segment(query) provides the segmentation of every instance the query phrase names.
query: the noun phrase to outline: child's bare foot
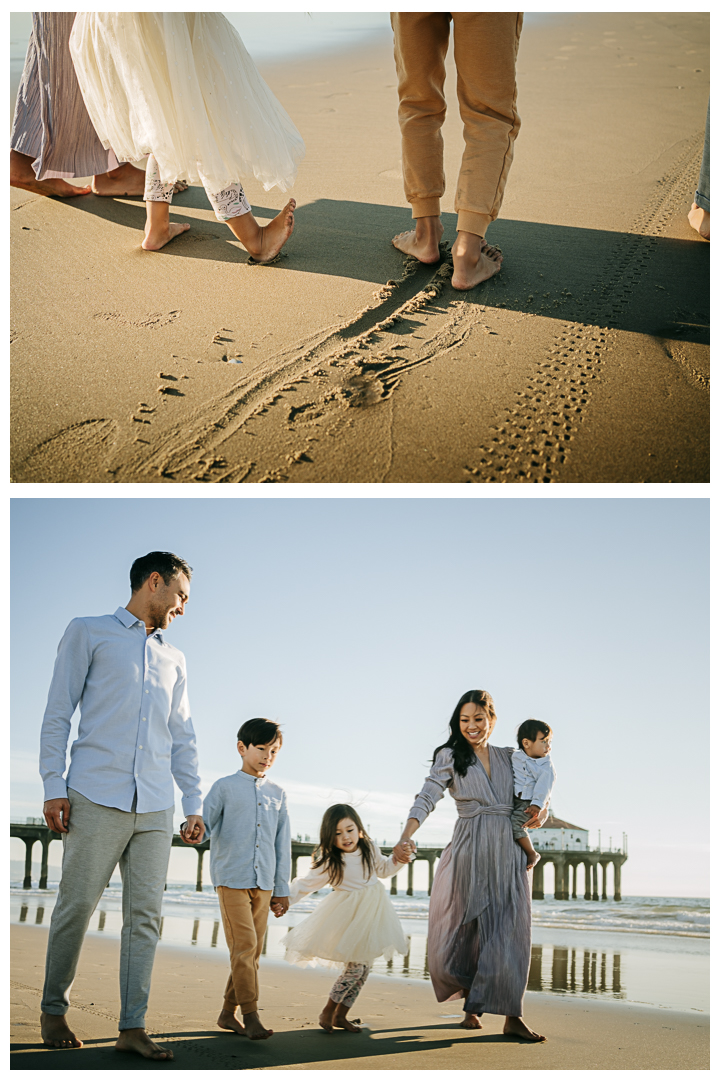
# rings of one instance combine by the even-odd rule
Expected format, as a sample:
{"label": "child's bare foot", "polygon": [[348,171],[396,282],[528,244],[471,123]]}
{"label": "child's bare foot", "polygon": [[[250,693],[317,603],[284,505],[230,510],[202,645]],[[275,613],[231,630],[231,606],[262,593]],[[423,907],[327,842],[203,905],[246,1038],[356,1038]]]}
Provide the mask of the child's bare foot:
{"label": "child's bare foot", "polygon": [[92,182],[92,190],[95,195],[108,197],[135,196],[143,197],[145,184],[145,172],[137,168],[128,162],[121,165],[117,168],[106,173],[94,175]]}
{"label": "child's bare foot", "polygon": [[234,1011],[222,1009],[217,1021],[217,1025],[224,1030],[228,1030],[233,1031],[241,1035],[245,1035],[246,1031],[244,1026],[237,1018]]}
{"label": "child's bare foot", "polygon": [[481,1029],[482,1025],[479,1018],[476,1014],[468,1013],[466,1011],[464,1019],[459,1026],[468,1029]]}
{"label": "child's bare foot", "polygon": [[456,290],[467,291],[500,271],[502,263],[502,255],[499,249],[488,245],[485,238],[460,230],[452,250],[454,271],[451,284]]}
{"label": "child's bare foot", "polygon": [[361,1028],[346,1018],[350,1007],[338,1003],[335,1009],[333,1019],[333,1026],[337,1028],[342,1028],[351,1032],[360,1032]]}
{"label": "child's bare foot", "polygon": [[164,227],[145,227],[145,238],[141,245],[143,249],[151,251],[158,251],[174,238],[188,230],[190,226],[189,224],[169,223]]}
{"label": "child's bare foot", "polygon": [[520,1017],[507,1017],[505,1023],[503,1030],[503,1034],[519,1036],[530,1041],[539,1042],[546,1041],[546,1037],[534,1031],[528,1027]]}
{"label": "child's bare foot", "polygon": [[320,1027],[327,1032],[332,1032],[333,1028],[333,1020],[336,1008],[336,1003],[330,998],[318,1017]]}
{"label": "child's bare foot", "polygon": [[693,229],[697,231],[699,235],[708,240],[710,239],[710,213],[693,202],[692,207],[688,214],[688,220]]}
{"label": "child's bare foot", "polygon": [[245,1034],[252,1040],[263,1040],[268,1038],[273,1035],[273,1030],[265,1028],[260,1020],[257,1012],[248,1013],[243,1015]]}
{"label": "child's bare foot", "polygon": [[540,856],[537,851],[533,850],[532,854],[527,854],[527,865],[526,867],[527,871],[531,871],[535,864],[540,860]]}
{"label": "child's bare foot", "polygon": [[116,1051],[135,1052],[150,1060],[173,1060],[172,1050],[164,1048],[152,1042],[148,1036],[144,1028],[135,1028],[122,1030],[114,1047]]}
{"label": "child's bare foot", "polygon": [[80,1048],[83,1044],[69,1028],[64,1015],[54,1015],[41,1012],[41,1036],[44,1044],[54,1048]]}
{"label": "child's bare foot", "polygon": [[10,186],[19,188],[50,197],[63,198],[70,198],[91,193],[91,186],[81,187],[70,184],[62,178],[52,178],[39,181],[36,177],[31,164],[32,158],[11,149],[10,154]]}
{"label": "child's bare foot", "polygon": [[444,231],[442,223],[439,217],[424,217],[415,219],[415,229],[396,235],[391,242],[399,250],[414,257],[423,263],[432,264],[438,261],[440,257],[439,243]]}

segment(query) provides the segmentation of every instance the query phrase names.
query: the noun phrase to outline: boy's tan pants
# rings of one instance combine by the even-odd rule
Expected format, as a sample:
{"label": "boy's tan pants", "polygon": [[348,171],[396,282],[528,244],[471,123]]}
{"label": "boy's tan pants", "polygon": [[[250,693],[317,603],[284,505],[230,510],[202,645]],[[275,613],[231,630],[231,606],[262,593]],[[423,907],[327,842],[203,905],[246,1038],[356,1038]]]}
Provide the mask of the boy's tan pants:
{"label": "boy's tan pants", "polygon": [[392,13],[398,85],[404,183],[413,218],[440,215],[440,199],[445,190],[441,128],[447,111],[443,90],[451,19],[454,23],[454,52],[457,70],[459,107],[464,126],[465,146],[455,200],[458,217],[457,228],[483,237],[490,222],[498,216],[520,121],[516,108],[515,65],[522,23],[522,13]]}
{"label": "boy's tan pants", "polygon": [[257,888],[240,889],[218,886],[217,892],[226,939],[230,953],[231,972],[225,991],[223,1008],[231,1012],[239,1005],[243,1015],[257,1011],[259,998],[258,967],[268,920],[271,891]]}

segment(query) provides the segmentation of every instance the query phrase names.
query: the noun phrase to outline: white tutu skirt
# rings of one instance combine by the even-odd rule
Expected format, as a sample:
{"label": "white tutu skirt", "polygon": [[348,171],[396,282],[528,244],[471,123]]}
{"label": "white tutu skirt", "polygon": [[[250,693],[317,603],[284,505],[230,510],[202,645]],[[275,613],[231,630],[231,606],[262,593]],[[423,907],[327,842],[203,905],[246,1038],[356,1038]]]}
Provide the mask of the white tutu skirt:
{"label": "white tutu skirt", "polygon": [[304,143],[293,122],[262,79],[235,29],[221,13],[134,13],[77,13],[70,39],[70,49],[85,105],[104,148],[112,148],[119,160],[135,161],[150,153],[155,156],[163,184],[182,180],[202,184],[215,193],[242,179],[255,177],[267,191],[275,185],[284,191],[295,179],[298,163],[305,155]]}
{"label": "white tutu skirt", "polygon": [[388,961],[396,952],[404,956],[408,950],[408,944],[397,915],[382,884],[377,882],[364,888],[351,891],[334,891],[322,900],[314,912],[299,924],[291,929],[281,942],[286,950],[286,960],[300,966],[320,964],[333,967],[350,962],[370,964],[382,954]]}

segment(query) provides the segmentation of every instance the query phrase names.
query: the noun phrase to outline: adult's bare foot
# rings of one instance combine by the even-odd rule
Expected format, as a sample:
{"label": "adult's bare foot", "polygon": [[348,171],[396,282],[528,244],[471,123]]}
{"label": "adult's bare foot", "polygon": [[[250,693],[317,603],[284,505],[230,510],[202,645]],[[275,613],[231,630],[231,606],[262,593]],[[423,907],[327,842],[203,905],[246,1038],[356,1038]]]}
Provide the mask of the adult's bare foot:
{"label": "adult's bare foot", "polygon": [[242,1015],[243,1016],[245,1032],[251,1040],[261,1040],[266,1039],[273,1035],[273,1030],[265,1028],[261,1022],[257,1012]]}
{"label": "adult's bare foot", "polygon": [[128,162],[121,165],[117,168],[108,172],[94,176],[92,182],[92,190],[94,194],[105,197],[138,196],[142,197],[144,193],[145,179],[145,172]]}
{"label": "adult's bare foot", "polygon": [[391,242],[399,250],[414,257],[424,264],[432,264],[438,261],[440,257],[439,243],[444,231],[440,216],[434,217],[423,217],[415,219],[415,229],[396,235]]}
{"label": "adult's bare foot", "polygon": [[244,1026],[237,1018],[234,1012],[224,1009],[222,1009],[217,1021],[217,1024],[221,1029],[233,1031],[241,1035],[245,1035],[246,1031]]}
{"label": "adult's bare foot", "polygon": [[159,250],[172,240],[172,239],[185,232],[190,228],[190,224],[182,224],[169,222],[166,227],[154,227],[150,228],[146,226],[145,233],[145,238],[141,245],[143,249],[150,251],[155,251]]}
{"label": "adult's bare foot", "polygon": [[478,1016],[474,1014],[466,1012],[464,1019],[459,1026],[468,1029],[481,1029],[482,1025]]}
{"label": "adult's bare foot", "polygon": [[71,198],[91,193],[91,186],[81,187],[70,184],[62,178],[51,178],[43,180],[37,180],[31,164],[32,158],[11,149],[10,154],[10,182],[11,186],[49,197],[62,198]]}
{"label": "adult's bare foot", "polygon": [[54,1015],[41,1012],[41,1034],[44,1045],[54,1048],[79,1048],[83,1046],[82,1041],[78,1039],[70,1029],[64,1015]]}
{"label": "adult's bare foot", "polygon": [[144,1028],[133,1028],[120,1031],[118,1039],[115,1045],[115,1050],[125,1052],[135,1052],[150,1060],[173,1060],[172,1050],[164,1048],[151,1041]]}
{"label": "adult's bare foot", "polygon": [[490,246],[484,238],[461,230],[452,249],[454,271],[451,284],[454,288],[461,291],[469,290],[500,271],[502,263],[502,255],[499,249]]}
{"label": "adult's bare foot", "polygon": [[688,214],[688,220],[693,229],[697,231],[699,235],[708,240],[710,239],[710,213],[693,202],[692,207]]}
{"label": "adult's bare foot", "polygon": [[250,252],[257,263],[266,263],[272,261],[279,253],[284,245],[292,234],[294,227],[294,212],[297,202],[291,198],[286,205],[268,225],[260,228],[259,242],[253,245],[254,249]]}
{"label": "adult's bare foot", "polygon": [[529,1041],[536,1042],[546,1041],[546,1037],[534,1031],[528,1027],[520,1017],[506,1017],[503,1034],[518,1036]]}

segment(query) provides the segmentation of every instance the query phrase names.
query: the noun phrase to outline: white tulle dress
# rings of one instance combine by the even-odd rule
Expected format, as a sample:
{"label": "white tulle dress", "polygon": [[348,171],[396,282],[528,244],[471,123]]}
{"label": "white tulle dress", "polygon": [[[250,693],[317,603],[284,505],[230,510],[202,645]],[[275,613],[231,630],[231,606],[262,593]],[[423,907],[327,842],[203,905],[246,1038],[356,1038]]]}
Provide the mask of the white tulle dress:
{"label": "white tulle dress", "polygon": [[268,190],[276,186],[284,191],[292,184],[305,151],[303,140],[289,117],[258,72],[238,33],[221,13],[145,13],[77,13],[70,39],[70,49],[85,105],[102,144],[113,149],[120,160],[135,161],[152,152],[156,159],[163,184],[179,181],[201,182],[208,190],[218,192],[243,179],[254,177]]}
{"label": "white tulle dress", "polygon": [[[395,953],[406,955],[408,948],[407,939],[384,886],[378,879],[396,874],[400,868],[391,856],[383,856],[378,846],[374,844],[374,872],[366,879],[360,850],[344,854],[344,878],[306,919],[291,929],[281,942],[286,950],[286,960],[299,966],[316,965],[335,967],[348,963],[370,964],[381,955],[389,960]],[[290,889],[290,905],[330,883],[327,869],[312,869],[305,877],[293,879]]]}

